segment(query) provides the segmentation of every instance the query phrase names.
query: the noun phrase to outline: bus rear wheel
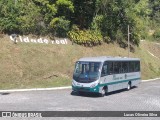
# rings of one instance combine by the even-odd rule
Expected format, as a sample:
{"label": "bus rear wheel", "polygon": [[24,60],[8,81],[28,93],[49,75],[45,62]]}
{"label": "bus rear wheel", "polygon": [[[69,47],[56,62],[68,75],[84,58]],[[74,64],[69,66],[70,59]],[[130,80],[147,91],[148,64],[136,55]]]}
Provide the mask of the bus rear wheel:
{"label": "bus rear wheel", "polygon": [[131,88],[131,82],[129,82],[127,86],[127,87],[128,92]]}

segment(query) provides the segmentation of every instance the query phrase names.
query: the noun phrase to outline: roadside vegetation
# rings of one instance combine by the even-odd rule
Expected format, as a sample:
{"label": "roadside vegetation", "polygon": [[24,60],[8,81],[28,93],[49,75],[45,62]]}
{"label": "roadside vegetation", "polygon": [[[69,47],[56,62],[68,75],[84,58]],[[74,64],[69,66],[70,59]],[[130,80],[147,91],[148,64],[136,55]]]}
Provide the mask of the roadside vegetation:
{"label": "roadside vegetation", "polygon": [[[130,57],[137,57],[141,58],[142,79],[154,78],[160,76],[160,68],[159,55],[160,51],[159,46],[156,42],[160,43],[160,0],[0,0],[0,89],[19,88],[47,87],[62,86],[70,85],[75,61],[82,57],[89,56],[120,56],[124,57],[128,55],[127,47],[128,47],[127,41],[128,37],[128,24],[130,27],[130,46],[131,48]],[[14,44],[8,37],[12,34],[17,34],[23,36],[34,36],[34,38],[45,37],[51,40],[58,38],[67,38],[71,40],[68,45],[47,44],[21,43]],[[139,40],[146,40],[142,42]]]}
{"label": "roadside vegetation", "polygon": [[[159,31],[160,23],[160,0],[0,0],[0,33],[14,34],[13,33],[26,35],[29,34],[42,35],[46,35],[52,37],[69,37],[74,43],[86,46],[94,46],[99,45],[103,42],[116,42],[122,45],[123,48],[127,47],[127,34],[128,24],[130,27],[130,33],[131,31],[130,40],[132,45],[139,45],[141,39],[146,39],[159,40],[160,34],[160,29]],[[150,30],[154,31],[152,36],[148,36],[148,33]]]}
{"label": "roadside vegetation", "polygon": [[[69,43],[64,45],[62,44],[43,44],[27,43],[19,42],[15,45],[10,39],[8,35],[1,35],[0,42],[0,89],[26,88],[52,87],[62,86],[66,86],[71,85],[72,75],[74,67],[75,62],[81,57],[94,56],[119,56],[124,57],[128,55],[128,50],[122,48],[116,43],[109,43],[111,44],[104,43],[101,45],[93,47],[87,47],[75,44]],[[159,50],[160,45],[153,42],[146,41],[142,41],[138,47],[134,47],[135,51],[130,53],[130,57],[137,57],[141,58],[141,63],[142,79],[147,79],[151,78],[160,77],[160,64],[159,60],[160,58],[159,54],[160,52],[160,48]],[[149,52],[155,55],[156,57],[152,56]]]}

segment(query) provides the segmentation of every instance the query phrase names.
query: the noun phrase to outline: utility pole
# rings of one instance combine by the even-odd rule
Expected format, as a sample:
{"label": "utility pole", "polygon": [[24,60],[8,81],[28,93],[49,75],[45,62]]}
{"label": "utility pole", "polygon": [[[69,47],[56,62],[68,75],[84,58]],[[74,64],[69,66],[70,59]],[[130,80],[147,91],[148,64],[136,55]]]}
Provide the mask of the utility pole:
{"label": "utility pole", "polygon": [[131,34],[129,30],[129,24],[128,27],[128,57],[130,57],[130,34]]}

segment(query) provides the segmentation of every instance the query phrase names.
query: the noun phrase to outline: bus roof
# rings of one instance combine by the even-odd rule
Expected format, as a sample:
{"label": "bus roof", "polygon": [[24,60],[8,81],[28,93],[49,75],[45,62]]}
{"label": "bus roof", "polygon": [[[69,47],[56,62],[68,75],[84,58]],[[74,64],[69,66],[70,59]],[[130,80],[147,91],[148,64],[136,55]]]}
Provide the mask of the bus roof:
{"label": "bus roof", "polygon": [[106,56],[99,56],[97,57],[87,57],[81,58],[77,61],[83,61],[90,62],[88,61],[93,62],[98,62],[111,61],[138,61],[141,59],[137,58],[132,58],[124,57],[120,57]]}

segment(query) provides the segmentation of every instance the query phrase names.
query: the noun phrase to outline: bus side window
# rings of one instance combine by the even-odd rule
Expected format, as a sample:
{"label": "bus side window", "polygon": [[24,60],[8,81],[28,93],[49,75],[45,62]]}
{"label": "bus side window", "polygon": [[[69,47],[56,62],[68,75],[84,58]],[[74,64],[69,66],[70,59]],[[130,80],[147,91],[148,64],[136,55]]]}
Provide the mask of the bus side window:
{"label": "bus side window", "polygon": [[137,61],[135,63],[135,72],[139,72],[140,70],[140,63],[141,62]]}
{"label": "bus side window", "polygon": [[112,75],[113,73],[113,62],[108,62],[108,69],[107,70],[109,75]]}
{"label": "bus side window", "polygon": [[128,62],[126,61],[124,62],[122,62],[122,69],[121,73],[127,73],[128,71]]}
{"label": "bus side window", "polygon": [[114,73],[117,74],[121,73],[121,62],[114,62]]}
{"label": "bus side window", "polygon": [[130,61],[129,64],[129,72],[134,72],[135,70],[135,65],[134,67],[135,63],[134,61]]}
{"label": "bus side window", "polygon": [[106,61],[103,65],[101,75],[102,77],[107,75],[107,65]]}

